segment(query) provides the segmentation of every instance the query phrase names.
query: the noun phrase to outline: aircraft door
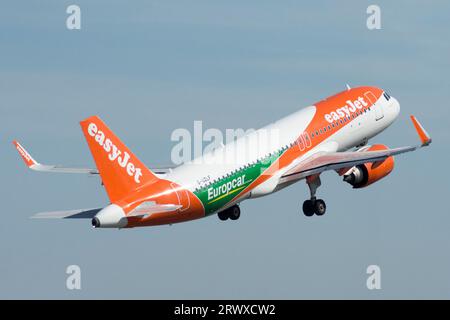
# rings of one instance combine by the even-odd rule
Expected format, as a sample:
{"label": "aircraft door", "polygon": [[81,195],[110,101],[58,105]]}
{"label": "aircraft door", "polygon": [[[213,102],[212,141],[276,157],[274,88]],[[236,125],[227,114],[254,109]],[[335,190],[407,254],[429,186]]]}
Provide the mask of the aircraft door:
{"label": "aircraft door", "polygon": [[384,116],[383,110],[383,106],[379,103],[377,103],[377,100],[375,96],[371,91],[367,91],[364,95],[369,101],[372,106],[370,107],[374,109],[375,113],[375,120],[377,121],[383,118]]}
{"label": "aircraft door", "polygon": [[190,207],[190,200],[189,196],[188,191],[184,189],[180,189],[180,187],[173,183],[171,183],[171,186],[175,193],[178,201],[178,203],[175,203],[182,206],[179,210],[178,208],[178,212],[183,212],[189,209]]}

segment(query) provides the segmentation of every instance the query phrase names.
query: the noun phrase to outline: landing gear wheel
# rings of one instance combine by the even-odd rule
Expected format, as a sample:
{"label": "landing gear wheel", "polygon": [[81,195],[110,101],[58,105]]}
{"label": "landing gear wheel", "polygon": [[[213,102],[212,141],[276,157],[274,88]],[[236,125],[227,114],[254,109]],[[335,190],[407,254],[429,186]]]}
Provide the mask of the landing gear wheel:
{"label": "landing gear wheel", "polygon": [[229,217],[228,212],[229,211],[225,210],[218,213],[219,220],[220,219],[222,221],[224,221],[228,219]]}
{"label": "landing gear wheel", "polygon": [[321,216],[326,213],[326,205],[324,201],[325,200],[319,199],[315,201],[314,206],[314,211],[316,215]]}
{"label": "landing gear wheel", "polygon": [[311,200],[305,200],[303,204],[303,212],[305,216],[310,217],[315,213],[315,211],[314,202]]}
{"label": "landing gear wheel", "polygon": [[236,205],[228,209],[229,211],[229,217],[231,220],[235,220],[239,219],[240,215],[240,210],[239,206]]}

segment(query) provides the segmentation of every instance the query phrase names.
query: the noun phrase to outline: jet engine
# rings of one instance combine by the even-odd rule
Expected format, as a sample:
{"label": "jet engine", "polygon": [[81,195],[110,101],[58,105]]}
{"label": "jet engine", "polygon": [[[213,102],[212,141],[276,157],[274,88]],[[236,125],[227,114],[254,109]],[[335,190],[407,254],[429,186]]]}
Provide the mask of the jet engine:
{"label": "jet engine", "polygon": [[[367,163],[360,165],[354,166],[344,174],[344,181],[345,181],[353,186],[353,188],[361,188],[366,187],[375,182],[387,176],[393,170],[394,166],[394,158],[391,156],[384,160],[371,163]],[[365,148],[360,151],[375,151],[386,150],[389,148],[387,146],[379,144],[371,146]]]}

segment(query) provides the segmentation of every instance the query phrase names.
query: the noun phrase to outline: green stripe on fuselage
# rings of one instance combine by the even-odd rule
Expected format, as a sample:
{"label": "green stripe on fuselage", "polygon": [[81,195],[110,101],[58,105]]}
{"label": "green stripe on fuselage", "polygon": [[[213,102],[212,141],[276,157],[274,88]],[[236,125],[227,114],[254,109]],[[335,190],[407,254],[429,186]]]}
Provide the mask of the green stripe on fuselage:
{"label": "green stripe on fuselage", "polygon": [[194,192],[196,196],[200,199],[205,209],[205,214],[209,215],[219,211],[242,191],[252,182],[258,178],[262,173],[280,157],[284,150],[278,152],[259,161],[254,164],[246,166],[236,171],[230,173],[224,177]]}

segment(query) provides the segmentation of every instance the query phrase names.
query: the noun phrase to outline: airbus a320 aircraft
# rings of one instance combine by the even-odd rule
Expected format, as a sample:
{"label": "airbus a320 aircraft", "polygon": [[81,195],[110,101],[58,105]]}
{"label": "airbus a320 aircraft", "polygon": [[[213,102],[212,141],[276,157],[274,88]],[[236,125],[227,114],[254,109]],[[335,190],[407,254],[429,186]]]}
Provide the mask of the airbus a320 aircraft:
{"label": "airbus a320 aircraft", "polygon": [[[81,121],[81,127],[98,169],[72,168],[37,163],[18,142],[14,141],[15,146],[29,168],[37,171],[75,173],[94,175],[99,174],[111,203],[103,208],[39,213],[34,217],[43,218],[89,218],[95,228],[126,228],[170,224],[201,218],[217,213],[221,220],[237,220],[240,216],[239,202],[271,194],[297,181],[305,179],[310,191],[310,198],[303,203],[303,211],[306,216],[323,215],[326,210],[325,201],[316,198],[316,192],[321,183],[320,174],[327,170],[335,171],[354,188],[363,188],[387,176],[394,168],[394,156],[431,144],[431,138],[415,117],[410,117],[421,141],[419,145],[391,149],[381,144],[368,145],[368,141],[392,124],[399,114],[400,108],[398,101],[379,88],[366,86],[346,90],[300,110],[265,127],[250,133],[200,157],[174,168],[163,170],[152,170],[145,166],[96,115]],[[277,133],[277,139],[272,139],[262,148],[252,148],[257,144],[260,132]],[[224,154],[239,155],[246,153],[245,161],[215,161]]]}

